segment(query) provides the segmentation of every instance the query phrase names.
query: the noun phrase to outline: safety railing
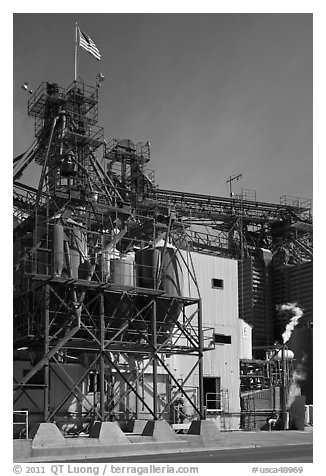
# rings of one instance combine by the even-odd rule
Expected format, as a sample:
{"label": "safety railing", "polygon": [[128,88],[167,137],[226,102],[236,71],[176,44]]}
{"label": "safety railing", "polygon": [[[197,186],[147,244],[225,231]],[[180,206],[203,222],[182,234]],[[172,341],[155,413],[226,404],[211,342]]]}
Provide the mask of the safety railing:
{"label": "safety railing", "polygon": [[192,405],[178,404],[174,406],[173,407],[173,422],[171,423],[178,425],[188,425],[192,422],[191,421],[195,419],[197,415]]}
{"label": "safety railing", "polygon": [[28,439],[28,423],[29,425],[28,416],[28,410],[22,410],[18,411],[13,411],[13,428],[14,438],[21,438]]}
{"label": "safety railing", "polygon": [[207,411],[222,411],[221,402],[222,393],[206,393],[206,407]]}

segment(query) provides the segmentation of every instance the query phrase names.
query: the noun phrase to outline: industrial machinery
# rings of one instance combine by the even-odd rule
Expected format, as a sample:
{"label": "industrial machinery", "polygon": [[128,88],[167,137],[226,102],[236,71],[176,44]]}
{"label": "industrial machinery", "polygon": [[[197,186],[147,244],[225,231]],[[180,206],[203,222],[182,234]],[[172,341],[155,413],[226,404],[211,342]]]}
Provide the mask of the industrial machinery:
{"label": "industrial machinery", "polygon": [[[311,260],[312,251],[310,203],[295,200],[288,203],[286,197],[278,204],[263,203],[239,197],[224,198],[158,189],[148,168],[151,144],[124,139],[104,140],[103,128],[98,125],[98,89],[75,80],[67,89],[45,81],[28,99],[28,114],[35,119],[35,141],[27,151],[14,160],[14,359],[31,363],[14,381],[14,407],[20,410],[26,398],[32,406],[36,421],[58,421],[83,428],[85,421],[169,417],[174,402],[182,396],[193,409],[194,418],[204,418],[203,373],[203,353],[213,348],[206,343],[211,340],[212,330],[204,328],[200,297],[188,296],[182,285],[186,276],[196,289],[196,279],[189,252],[196,251],[244,260],[255,257],[258,249],[266,249],[284,262],[299,263]],[[196,357],[196,361],[181,385],[170,369],[167,359],[174,354]],[[23,172],[33,161],[40,166],[39,186],[35,188],[22,182]],[[183,387],[194,372],[198,374],[198,396],[194,401]],[[60,394],[50,391],[55,381],[61,386]],[[166,401],[159,393],[160,384],[165,388]],[[167,376],[163,383],[161,373]]]}
{"label": "industrial machinery", "polygon": [[[188,402],[198,418],[204,418],[202,388],[202,360],[205,349],[205,330],[202,325],[200,299],[185,296],[183,292],[183,268],[192,277],[191,266],[180,252],[178,244],[174,242],[173,232],[177,227],[179,236],[184,227],[170,207],[152,210],[138,205],[155,188],[145,169],[150,153],[149,144],[135,144],[129,140],[114,140],[108,146],[104,142],[102,128],[98,126],[98,89],[75,82],[66,89],[44,82],[29,99],[28,113],[35,118],[36,143],[14,162],[14,198],[15,214],[14,243],[14,359],[32,363],[14,383],[15,405],[18,409],[27,394],[38,421],[62,420],[65,425],[74,422],[82,428],[83,422],[95,420],[139,418],[140,407],[145,417],[157,419],[163,415],[168,418],[171,404],[181,394]],[[198,356],[190,375],[197,369],[199,394],[194,403],[170,371],[166,357],[175,353]],[[17,181],[26,166],[33,161],[41,166],[39,186],[34,189]],[[164,369],[168,400],[163,403],[158,394],[158,367]],[[63,385],[64,393],[56,396],[50,389],[50,381]],[[144,397],[144,378],[150,381],[150,399]],[[34,398],[31,389],[39,391]],[[43,402],[38,401],[41,389]],[[72,399],[76,403],[72,410]]]}

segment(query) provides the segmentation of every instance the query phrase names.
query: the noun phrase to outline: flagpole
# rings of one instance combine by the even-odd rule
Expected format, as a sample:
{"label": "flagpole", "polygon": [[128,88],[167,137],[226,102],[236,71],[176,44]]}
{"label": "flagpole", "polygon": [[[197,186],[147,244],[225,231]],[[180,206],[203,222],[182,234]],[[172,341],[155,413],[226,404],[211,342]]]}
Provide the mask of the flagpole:
{"label": "flagpole", "polygon": [[75,83],[77,80],[77,75],[78,57],[78,26],[76,21],[75,30],[75,64],[74,79]]}

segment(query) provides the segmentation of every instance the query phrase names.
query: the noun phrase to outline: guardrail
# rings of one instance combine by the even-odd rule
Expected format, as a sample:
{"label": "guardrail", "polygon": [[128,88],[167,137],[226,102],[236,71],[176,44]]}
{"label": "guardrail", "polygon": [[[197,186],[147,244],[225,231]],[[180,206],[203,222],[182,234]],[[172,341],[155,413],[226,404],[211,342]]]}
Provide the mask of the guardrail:
{"label": "guardrail", "polygon": [[14,438],[23,438],[28,439],[28,422],[29,424],[28,415],[28,410],[22,410],[18,411],[13,411],[13,428]]}

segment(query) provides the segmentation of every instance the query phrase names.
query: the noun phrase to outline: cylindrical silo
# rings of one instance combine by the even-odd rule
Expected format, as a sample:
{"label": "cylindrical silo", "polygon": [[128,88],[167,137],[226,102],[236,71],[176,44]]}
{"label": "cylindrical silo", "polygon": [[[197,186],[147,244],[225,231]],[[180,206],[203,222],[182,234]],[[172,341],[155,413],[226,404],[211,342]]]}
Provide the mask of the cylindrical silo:
{"label": "cylindrical silo", "polygon": [[69,252],[70,260],[70,277],[76,279],[78,279],[78,271],[81,260],[80,261],[80,256],[79,252],[75,249],[71,247],[70,248],[70,254]]}
{"label": "cylindrical silo", "polygon": [[70,269],[72,278],[78,279],[78,270],[80,265],[87,257],[87,238],[85,229],[81,226],[75,224],[70,230]]}
{"label": "cylindrical silo", "polygon": [[122,258],[112,258],[110,261],[110,269],[111,283],[126,286],[135,286],[136,280],[135,267],[134,258],[130,256],[128,258],[127,256]]}
{"label": "cylindrical silo", "polygon": [[[124,322],[134,314],[135,304],[135,297],[128,294],[119,292],[119,288],[114,287],[110,292],[105,294],[104,301],[105,317],[106,321],[107,335],[109,339],[124,323]],[[110,281],[113,285],[124,287],[124,286],[133,287],[136,285],[135,262],[134,254],[128,254],[121,258],[114,257],[110,259]],[[135,341],[135,334],[136,332],[131,325],[120,337],[123,341]]]}
{"label": "cylindrical silo", "polygon": [[160,283],[158,283],[160,289],[164,290],[164,292],[170,300],[166,303],[163,299],[158,301],[157,306],[157,322],[159,323],[157,340],[160,343],[164,341],[172,331],[175,326],[175,321],[177,320],[182,309],[182,302],[174,299],[173,297],[177,298],[182,296],[183,292],[183,276],[176,248],[168,244],[166,248],[162,247],[157,248],[161,254],[161,265],[162,269],[159,275]]}
{"label": "cylindrical silo", "polygon": [[161,255],[159,250],[155,248],[145,248],[141,250],[136,252],[135,256],[137,271],[138,283],[139,287],[154,289],[156,286],[156,278],[160,264],[160,257]]}
{"label": "cylindrical silo", "polygon": [[75,225],[72,229],[72,240],[74,244],[74,248],[78,250],[81,257],[84,259],[87,257],[87,237],[85,228],[82,226]]}
{"label": "cylindrical silo", "polygon": [[[153,248],[146,248],[136,253],[136,257],[139,286],[152,289],[156,288],[165,292],[157,298],[156,309],[157,335],[157,342],[160,343],[167,339],[175,325],[175,321],[178,317],[182,309],[182,304],[180,300],[174,300],[173,297],[177,298],[182,296],[182,272],[177,252],[173,246],[168,244],[166,247],[162,246],[157,246]],[[139,297],[139,306],[144,306],[152,297]],[[148,309],[144,315],[146,320],[150,322],[152,318],[152,310]]]}
{"label": "cylindrical silo", "polygon": [[183,292],[183,280],[182,271],[176,249],[171,245],[167,245],[166,248],[162,247],[155,248],[160,252],[160,260],[162,268],[160,278],[159,289],[163,289],[168,296],[182,296]]}
{"label": "cylindrical silo", "polygon": [[79,279],[88,280],[90,281],[93,275],[95,268],[95,264],[92,264],[90,260],[86,259],[80,263],[78,270],[78,277]]}

